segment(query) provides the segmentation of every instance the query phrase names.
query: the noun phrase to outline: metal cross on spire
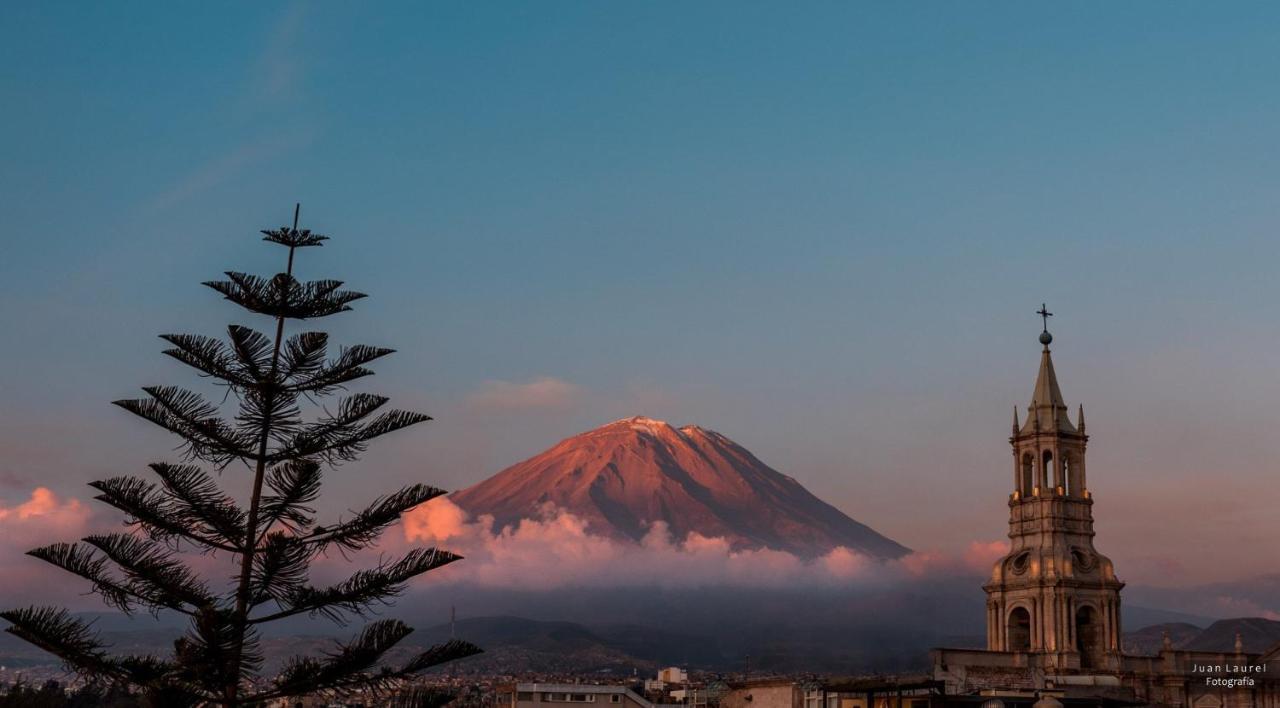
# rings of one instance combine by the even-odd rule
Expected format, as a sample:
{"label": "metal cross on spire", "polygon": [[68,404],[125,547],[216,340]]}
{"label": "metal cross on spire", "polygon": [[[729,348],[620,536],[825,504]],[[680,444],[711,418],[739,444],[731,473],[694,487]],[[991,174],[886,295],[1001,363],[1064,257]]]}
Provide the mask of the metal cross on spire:
{"label": "metal cross on spire", "polygon": [[1047,311],[1046,305],[1042,302],[1042,308],[1035,313],[1042,317],[1043,325],[1042,332],[1047,332],[1047,318],[1053,316],[1053,313]]}

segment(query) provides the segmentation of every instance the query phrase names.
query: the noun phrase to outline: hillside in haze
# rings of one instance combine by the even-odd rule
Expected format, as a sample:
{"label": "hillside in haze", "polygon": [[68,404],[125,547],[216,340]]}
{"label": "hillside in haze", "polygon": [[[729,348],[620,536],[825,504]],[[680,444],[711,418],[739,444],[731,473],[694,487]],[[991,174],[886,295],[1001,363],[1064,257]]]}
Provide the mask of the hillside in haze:
{"label": "hillside in haze", "polygon": [[1245,617],[1220,620],[1216,621],[1195,637],[1186,643],[1185,648],[1199,651],[1234,652],[1236,637],[1240,637],[1245,652],[1260,653],[1268,650],[1280,643],[1280,621],[1257,617]]}
{"label": "hillside in haze", "polygon": [[795,480],[769,467],[741,446],[721,434],[692,425],[678,429],[662,421],[635,416],[571,437],[534,457],[510,467],[487,480],[451,495],[454,502],[474,515],[493,515],[496,531],[529,518],[539,518],[549,504],[565,510],[586,521],[590,532],[626,541],[640,541],[657,521],[665,524],[676,540],[684,540],[690,533],[727,539],[734,549],[770,548],[812,558],[842,546],[879,559],[900,558],[910,551],[814,496]]}
{"label": "hillside in haze", "polygon": [[1126,651],[1134,654],[1155,655],[1161,650],[1165,633],[1169,636],[1171,648],[1181,650],[1234,653],[1236,637],[1240,637],[1243,650],[1248,653],[1265,653],[1280,643],[1280,621],[1257,617],[1243,617],[1217,620],[1203,628],[1184,622],[1177,622],[1157,624],[1124,634],[1123,639]]}
{"label": "hillside in haze", "polygon": [[[982,623],[973,621],[983,604],[980,590],[971,585],[964,597],[941,585],[904,592],[902,587],[863,592],[835,589],[826,592],[705,590],[661,591],[646,589],[537,594],[477,589],[458,599],[484,613],[505,607],[518,614],[479,615],[442,623],[436,621],[445,594],[428,603],[435,612],[405,618],[422,627],[391,655],[396,661],[456,636],[481,645],[486,653],[437,669],[437,673],[466,675],[574,672],[618,676],[650,673],[660,666],[677,665],[708,671],[741,671],[747,656],[758,671],[850,674],[868,671],[896,672],[925,670],[930,647],[983,648]],[[1150,656],[1158,652],[1165,630],[1177,648],[1187,648],[1200,635],[1206,647],[1248,625],[1268,631],[1246,641],[1246,649],[1256,652],[1280,639],[1274,624],[1258,618],[1240,618],[1211,623],[1207,630],[1181,621],[1145,626],[1124,636],[1126,651]],[[102,630],[106,639],[124,651],[143,654],[167,650],[185,627],[179,620],[87,612],[79,616]],[[330,651],[349,631],[326,623],[298,621],[264,635],[265,674],[276,672],[286,657],[295,653]],[[6,633],[0,632],[0,666],[23,670],[39,667],[56,671],[58,659]],[[1158,609],[1130,608],[1138,621],[1160,616]]]}
{"label": "hillside in haze", "polygon": [[1164,639],[1167,633],[1172,649],[1182,649],[1204,631],[1201,627],[1185,622],[1169,622],[1142,627],[1135,631],[1125,632],[1122,636],[1123,650],[1128,654],[1151,656],[1157,654],[1163,647]]}

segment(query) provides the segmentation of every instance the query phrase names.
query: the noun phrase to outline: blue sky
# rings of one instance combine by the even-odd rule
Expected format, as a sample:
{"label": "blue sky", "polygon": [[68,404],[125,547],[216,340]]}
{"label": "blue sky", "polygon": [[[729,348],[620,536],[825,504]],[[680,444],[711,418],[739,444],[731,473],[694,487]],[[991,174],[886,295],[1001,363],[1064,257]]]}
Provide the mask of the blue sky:
{"label": "blue sky", "polygon": [[[256,230],[285,223],[300,200],[304,223],[335,238],[299,261],[303,276],[339,276],[373,297],[328,325],[339,339],[396,346],[373,387],[437,416],[429,428],[386,444],[361,468],[389,486],[412,479],[464,487],[577,431],[640,413],[720,430],[860,520],[917,549],[1003,535],[1010,407],[1027,404],[1037,362],[1038,304],[1049,302],[1059,374],[1071,405],[1084,399],[1094,440],[1089,463],[1104,547],[1137,574],[1177,559],[1189,576],[1242,573],[1259,558],[1208,554],[1224,525],[1261,544],[1275,536],[1271,433],[1278,421],[1276,297],[1280,9],[1268,4],[1142,3],[386,3],[373,7],[339,4],[11,4],[0,11],[1,330],[0,440],[11,501],[35,483],[85,497],[83,482],[166,455],[169,441],[106,405],[145,384],[191,380],[159,355],[161,331],[215,332],[239,314],[196,284],[226,269],[273,270],[280,254],[255,240]],[[334,476],[339,508],[364,500],[368,478]],[[1202,518],[1169,532],[1169,520]]]}

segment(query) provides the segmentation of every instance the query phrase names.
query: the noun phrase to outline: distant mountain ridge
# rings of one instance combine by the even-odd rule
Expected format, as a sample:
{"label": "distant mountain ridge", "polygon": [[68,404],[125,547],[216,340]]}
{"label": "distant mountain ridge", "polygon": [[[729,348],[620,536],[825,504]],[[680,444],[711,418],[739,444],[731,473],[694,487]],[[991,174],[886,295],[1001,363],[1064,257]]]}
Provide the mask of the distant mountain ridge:
{"label": "distant mountain ridge", "polygon": [[721,434],[693,425],[678,428],[651,418],[636,417],[620,420],[569,438],[538,455],[506,469],[487,480],[451,495],[454,502],[475,515],[492,514],[497,529],[518,524],[521,519],[539,518],[548,503],[568,511],[588,522],[588,532],[628,541],[640,541],[657,521],[665,523],[676,540],[683,540],[691,533],[727,539],[734,549],[770,548],[813,558],[841,546],[880,559],[900,558],[911,551],[814,496],[795,480],[769,467],[740,445]]}
{"label": "distant mountain ridge", "polygon": [[1127,654],[1149,656],[1157,654],[1163,647],[1164,639],[1167,633],[1172,649],[1182,649],[1204,631],[1200,626],[1182,622],[1170,622],[1143,627],[1135,631],[1124,632],[1121,639],[1123,649]]}
{"label": "distant mountain ridge", "polygon": [[1247,653],[1264,653],[1280,644],[1280,621],[1257,617],[1244,617],[1218,620],[1203,628],[1184,622],[1161,623],[1123,634],[1122,642],[1126,652],[1143,655],[1154,655],[1162,649],[1165,633],[1169,637],[1171,648],[1181,650],[1230,653],[1235,651],[1236,636],[1240,637],[1243,650]]}
{"label": "distant mountain ridge", "polygon": [[1244,651],[1250,653],[1260,653],[1272,648],[1280,643],[1280,621],[1256,617],[1225,619],[1216,621],[1185,644],[1186,649],[1201,651],[1226,652],[1234,651],[1236,636],[1240,636]]}
{"label": "distant mountain ridge", "polygon": [[[541,673],[584,673],[628,676],[671,664],[716,671],[739,670],[747,654],[758,669],[781,672],[915,671],[929,668],[928,649],[937,646],[983,648],[986,638],[967,621],[969,604],[981,605],[981,598],[972,594],[966,599],[926,594],[910,597],[887,589],[867,598],[842,592],[769,591],[751,599],[720,594],[711,599],[695,590],[654,598],[650,588],[617,595],[616,590],[592,600],[581,593],[558,606],[542,602],[539,620],[511,614],[479,615],[436,624],[426,616],[405,617],[420,628],[388,657],[393,663],[455,636],[479,644],[486,653],[440,668],[440,672],[473,675]],[[1233,653],[1235,633],[1240,631],[1246,652],[1258,654],[1280,642],[1280,622],[1255,617],[1213,621],[1206,629],[1184,622],[1156,624],[1123,635],[1125,653],[1150,656],[1158,653],[1166,630],[1175,649]],[[106,640],[127,653],[147,654],[167,651],[183,629],[181,624],[109,613],[83,613],[84,620],[99,620]],[[350,631],[324,623],[298,622],[262,639],[268,677],[278,670],[287,655],[327,652]],[[11,669],[57,669],[60,660],[6,633],[0,632],[0,664]],[[484,604],[476,594],[469,594],[467,604]],[[548,612],[567,619],[547,619]],[[847,639],[831,642],[832,634]]]}

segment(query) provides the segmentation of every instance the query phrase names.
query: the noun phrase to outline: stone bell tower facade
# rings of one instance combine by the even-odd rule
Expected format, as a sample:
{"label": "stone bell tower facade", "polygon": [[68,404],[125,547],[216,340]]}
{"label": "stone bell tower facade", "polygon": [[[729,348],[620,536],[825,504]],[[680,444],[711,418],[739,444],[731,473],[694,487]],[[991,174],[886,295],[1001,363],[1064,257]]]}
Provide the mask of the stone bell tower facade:
{"label": "stone bell tower facade", "polygon": [[1086,480],[1086,435],[1082,405],[1075,423],[1071,422],[1056,377],[1049,347],[1053,337],[1047,332],[1048,311],[1040,310],[1046,326],[1039,339],[1043,346],[1037,379],[1025,422],[1020,424],[1016,407],[1012,426],[1013,490],[1009,498],[1011,551],[994,565],[990,582],[984,586],[987,597],[987,650],[1038,654],[1040,666],[1064,669],[1114,671],[1120,669],[1120,590],[1124,585],[1116,578],[1112,562],[1094,549],[1093,502]]}

